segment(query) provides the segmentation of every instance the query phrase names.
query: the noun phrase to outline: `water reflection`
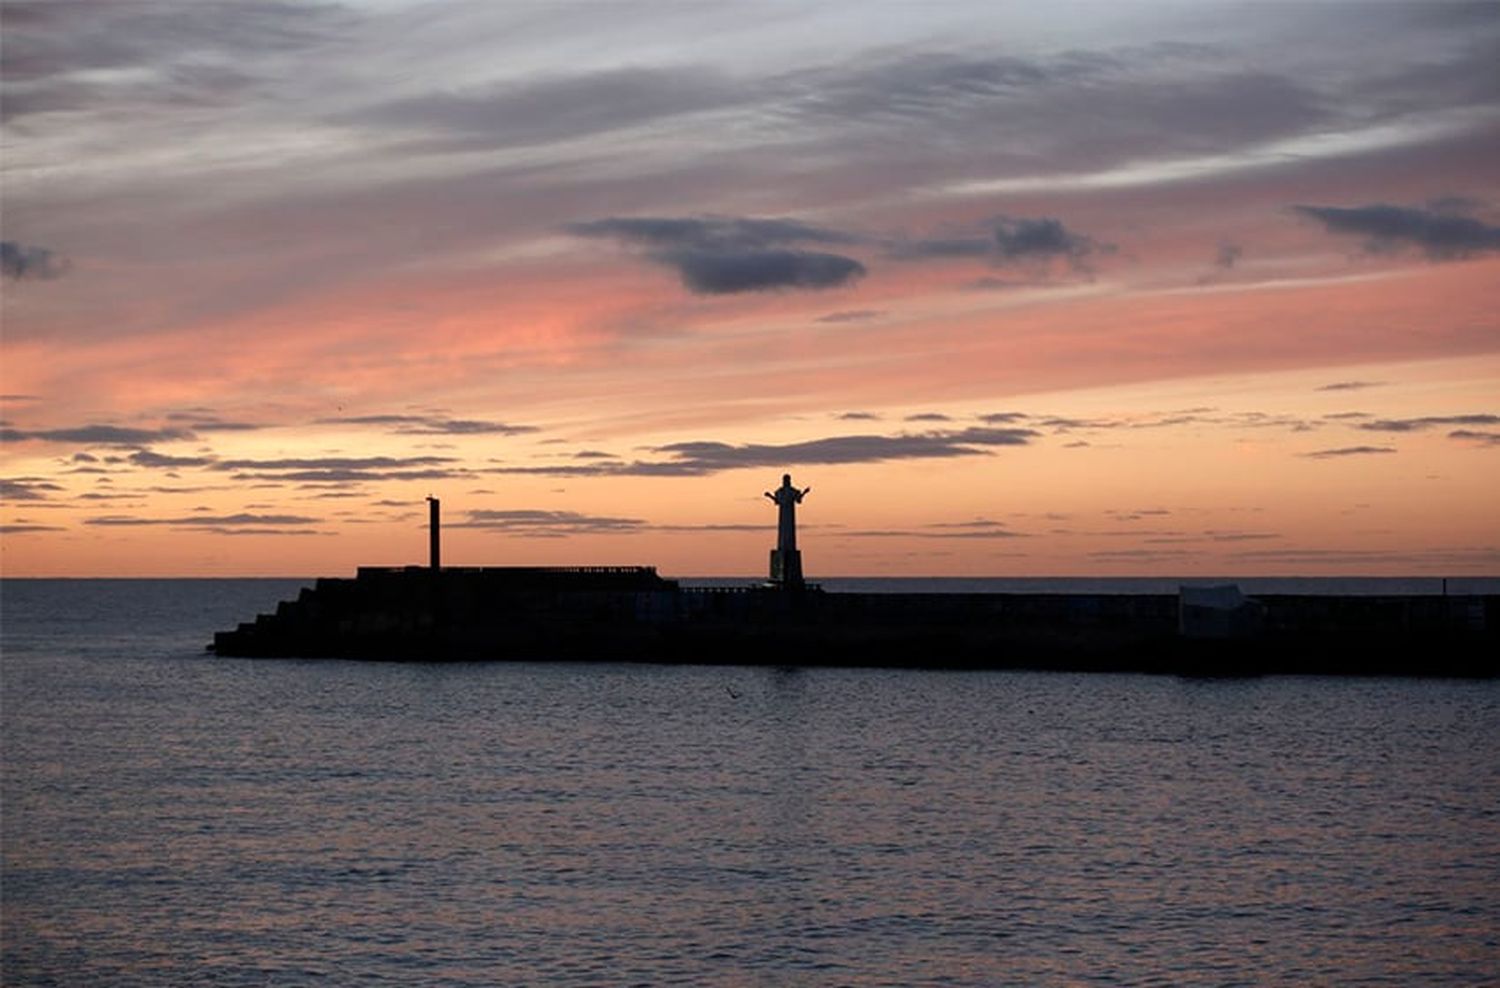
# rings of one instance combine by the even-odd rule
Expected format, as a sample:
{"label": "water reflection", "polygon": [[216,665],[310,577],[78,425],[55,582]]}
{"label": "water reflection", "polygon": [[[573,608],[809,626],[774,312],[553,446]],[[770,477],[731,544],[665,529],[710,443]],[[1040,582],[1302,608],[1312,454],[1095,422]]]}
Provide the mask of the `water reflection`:
{"label": "water reflection", "polygon": [[1482,983],[1499,967],[1500,771],[1500,690],[1488,683],[1298,680],[1206,683],[1128,676],[538,665],[407,666],[213,661],[142,656],[88,663],[40,654],[4,658],[4,983],[300,983],[317,978],[435,984],[553,983],[833,984],[1156,983]]}

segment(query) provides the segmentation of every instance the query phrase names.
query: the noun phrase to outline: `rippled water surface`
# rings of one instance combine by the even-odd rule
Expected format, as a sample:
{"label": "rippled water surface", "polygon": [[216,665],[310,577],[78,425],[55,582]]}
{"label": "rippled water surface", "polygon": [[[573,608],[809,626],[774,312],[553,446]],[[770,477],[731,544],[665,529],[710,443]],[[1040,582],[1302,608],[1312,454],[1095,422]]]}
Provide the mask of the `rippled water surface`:
{"label": "rippled water surface", "polygon": [[294,592],[296,584],[267,581],[11,582],[4,584],[0,706],[3,724],[3,968],[4,985],[309,984],[491,985],[1495,984],[1500,967],[1500,683],[1276,678],[1211,682],[1147,676],[527,664],[426,665],[212,659],[200,651],[209,635]]}

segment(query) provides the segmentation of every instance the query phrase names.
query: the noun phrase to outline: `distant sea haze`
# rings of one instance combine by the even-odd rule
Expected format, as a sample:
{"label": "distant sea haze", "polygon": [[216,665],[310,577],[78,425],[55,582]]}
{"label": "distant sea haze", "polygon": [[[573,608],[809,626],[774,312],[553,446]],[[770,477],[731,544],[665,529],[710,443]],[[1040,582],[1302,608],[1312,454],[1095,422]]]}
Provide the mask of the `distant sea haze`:
{"label": "distant sea haze", "polygon": [[[642,665],[611,663],[397,663],[222,659],[203,652],[211,633],[296,595],[300,580],[7,580],[0,583],[0,803],[0,984],[11,985],[595,984],[812,985],[1179,984],[1493,985],[1500,963],[1500,767],[1500,681],[1277,677],[1215,681],[1150,675]],[[927,581],[879,581],[890,590],[1061,589],[1175,592],[1176,581]],[[1441,592],[1424,581],[1317,581],[1331,592]],[[861,581],[825,580],[830,589],[872,589]]]}

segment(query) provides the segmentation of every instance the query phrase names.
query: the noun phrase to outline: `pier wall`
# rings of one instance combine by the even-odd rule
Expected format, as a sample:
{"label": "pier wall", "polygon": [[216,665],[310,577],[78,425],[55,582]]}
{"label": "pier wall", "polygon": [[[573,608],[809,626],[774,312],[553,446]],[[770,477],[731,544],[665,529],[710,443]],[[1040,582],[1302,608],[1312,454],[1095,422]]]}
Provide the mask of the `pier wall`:
{"label": "pier wall", "polygon": [[1182,601],[1177,595],[914,593],[831,593],[766,589],[684,589],[647,567],[412,569],[362,568],[354,579],[323,579],[272,613],[215,636],[213,648],[223,656],[340,657],[397,660],[623,661],[803,665],[1130,670],[1198,675],[1325,674],[1496,675],[1500,641],[1500,597],[1262,595],[1251,600],[1222,634],[1184,635]]}

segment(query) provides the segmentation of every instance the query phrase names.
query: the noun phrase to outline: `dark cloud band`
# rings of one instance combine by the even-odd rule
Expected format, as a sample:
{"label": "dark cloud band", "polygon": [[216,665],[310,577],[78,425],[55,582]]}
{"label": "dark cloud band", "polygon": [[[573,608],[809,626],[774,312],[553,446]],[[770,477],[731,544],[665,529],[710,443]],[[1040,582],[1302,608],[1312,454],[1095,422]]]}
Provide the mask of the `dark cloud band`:
{"label": "dark cloud band", "polygon": [[1456,260],[1491,251],[1500,251],[1500,226],[1489,225],[1474,217],[1436,209],[1425,209],[1379,203],[1356,207],[1340,207],[1299,205],[1293,207],[1296,212],[1320,222],[1330,233],[1364,237],[1364,250],[1374,253],[1386,253],[1407,248],[1417,248],[1433,260]]}

